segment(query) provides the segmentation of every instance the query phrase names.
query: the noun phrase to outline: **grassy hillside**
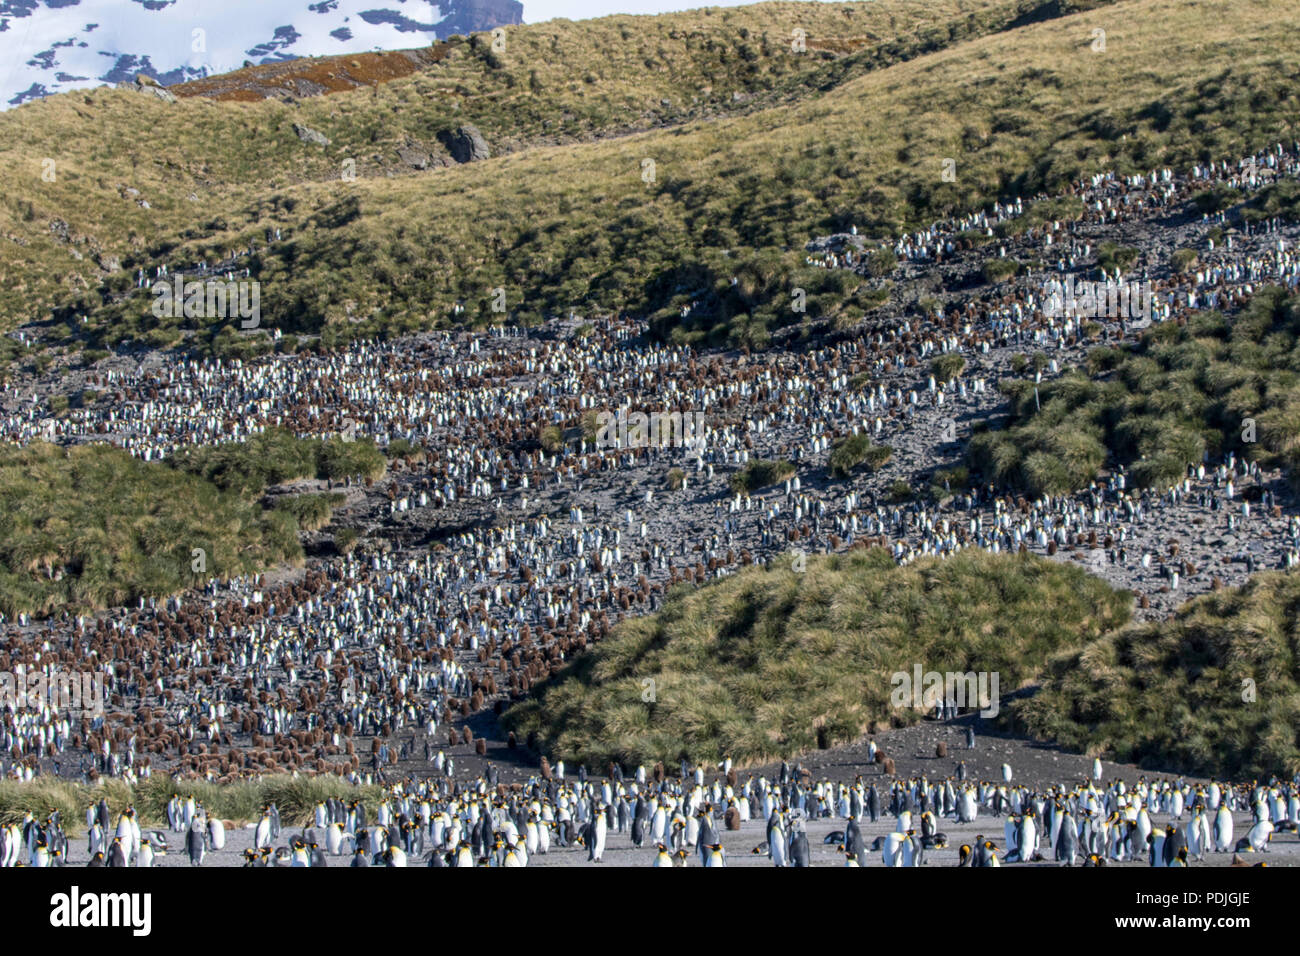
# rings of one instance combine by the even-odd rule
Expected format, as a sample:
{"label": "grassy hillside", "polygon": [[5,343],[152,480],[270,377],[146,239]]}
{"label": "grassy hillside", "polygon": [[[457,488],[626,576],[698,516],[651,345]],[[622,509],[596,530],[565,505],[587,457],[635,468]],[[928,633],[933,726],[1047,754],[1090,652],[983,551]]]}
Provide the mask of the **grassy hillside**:
{"label": "grassy hillside", "polygon": [[[845,275],[801,268],[803,243],[812,235],[850,225],[877,236],[1015,191],[1052,188],[1080,174],[1113,166],[1125,172],[1231,155],[1294,132],[1299,12],[1287,0],[1124,0],[1098,9],[1020,25],[968,39],[970,15],[989,17],[994,4],[918,4],[899,2],[825,8],[801,5],[682,15],[750,31],[757,65],[740,98],[772,82],[772,97],[742,111],[721,110],[648,132],[574,145],[580,130],[541,133],[512,155],[425,174],[338,181],[339,164],[367,144],[357,162],[409,135],[425,143],[447,122],[474,119],[492,141],[494,114],[529,130],[523,104],[539,102],[589,130],[646,126],[643,115],[618,99],[617,89],[643,90],[639,70],[586,80],[582,68],[568,68],[564,92],[514,93],[481,115],[459,111],[406,128],[435,96],[416,92],[426,74],[299,104],[155,103],[137,94],[96,93],[94,109],[61,101],[46,107],[60,122],[23,121],[62,143],[82,142],[112,109],[135,121],[109,124],[131,139],[113,154],[91,147],[101,162],[135,152],[145,173],[162,180],[146,220],[170,223],[146,232],[135,203],[109,233],[136,245],[136,261],[156,261],[167,235],[188,230],[183,258],[209,258],[276,225],[288,231],[252,263],[263,284],[263,326],[334,340],[449,323],[454,303],[464,302],[467,322],[530,321],[553,313],[627,310],[655,317],[663,334],[764,344],[773,327],[810,318],[857,317],[877,299]],[[782,73],[796,56],[746,25],[746,17],[771,16],[771,27],[826,14],[808,33],[830,39],[890,34],[889,17],[923,9],[954,12],[941,43],[937,24],[894,62],[865,46],[824,65],[842,71],[820,85]],[[213,328],[154,319],[142,295],[115,302],[130,284],[121,273],[61,316],[90,312],[89,332],[100,344],[143,339],[166,346],[198,332],[196,346],[209,345]],[[689,28],[679,42],[689,50],[677,82],[676,103],[741,81],[715,80],[726,50],[728,78],[746,61],[739,42],[690,38]],[[21,269],[13,284],[17,315],[58,298],[32,284],[69,271]],[[627,65],[625,47],[649,43],[637,29],[623,40],[615,18],[590,29],[610,30],[600,58]],[[49,139],[36,139],[8,154],[38,191],[55,185],[32,180]],[[62,198],[32,215],[35,230],[58,208],[82,209],[76,186],[59,182]],[[334,142],[323,149],[296,141],[291,121],[322,129]],[[224,350],[259,347],[229,332],[217,341]],[[806,315],[788,307],[795,286],[809,294]],[[538,26],[564,39],[585,24]],[[193,121],[185,138],[170,136],[178,115]],[[155,126],[171,138],[155,147],[141,127]],[[957,182],[941,181],[946,157],[957,161]],[[1106,51],[1093,51],[1095,28],[1106,29]],[[506,313],[491,309],[496,288],[505,290]],[[519,70],[539,69],[540,56],[520,61]],[[15,268],[39,250],[21,246]],[[106,190],[122,177],[103,172]],[[1068,11],[1068,4],[1022,8]],[[599,103],[586,114],[572,104]],[[684,323],[681,306],[697,303]]]}
{"label": "grassy hillside", "polygon": [[[38,319],[53,306],[114,279],[119,265],[132,268],[191,240],[224,250],[272,226],[295,226],[339,198],[344,160],[352,159],[359,179],[375,178],[382,194],[394,174],[412,178],[397,149],[440,150],[436,134],[467,122],[479,126],[496,155],[532,147],[562,152],[564,144],[747,112],[777,103],[799,101],[877,68],[1009,26],[1040,8],[1057,9],[1056,0],[873,0],[848,4],[772,3],[738,10],[698,10],[655,17],[615,17],[578,23],[559,21],[507,28],[505,53],[492,52],[486,34],[437,44],[422,56],[435,62],[413,75],[351,92],[294,101],[230,102],[188,97],[172,105],[133,92],[98,90],[44,99],[0,115],[0,174],[9,185],[0,206],[0,315]],[[451,195],[499,174],[490,170],[435,171],[414,176],[416,192],[443,177]],[[321,59],[324,74],[375,73],[376,56]],[[298,122],[329,137],[328,148],[300,142],[292,128]],[[806,33],[804,53],[791,50],[796,27]],[[409,67],[406,56],[386,56]]]}
{"label": "grassy hillside", "polygon": [[1286,777],[1300,769],[1300,576],[1271,572],[1256,575],[1243,587],[1208,594],[1185,604],[1171,621],[1129,626],[1052,661],[1044,687],[1035,696],[1012,706],[1012,718],[1026,732],[1076,750],[1150,767],[1196,773],[1266,778],[1275,773]]}
{"label": "grassy hillside", "polygon": [[1009,381],[1001,386],[1013,404],[1009,428],[977,434],[970,443],[970,464],[989,480],[1037,494],[1067,492],[1087,485],[1104,463],[1128,466],[1136,485],[1167,487],[1184,477],[1188,465],[1200,462],[1206,450],[1217,456],[1232,450],[1270,466],[1284,466],[1295,479],[1300,470],[1300,300],[1280,288],[1263,289],[1231,324],[1218,312],[1199,314],[1186,325],[1168,323],[1150,328],[1138,345],[1126,349],[1100,348],[1090,353],[1086,369],[1074,370],[1041,387],[1036,401],[1032,379]]}
{"label": "grassy hillside", "polygon": [[658,614],[628,621],[504,715],[506,725],[522,735],[536,732],[542,752],[599,767],[610,757],[628,762],[675,760],[681,753],[706,761],[728,753],[742,765],[858,738],[874,723],[915,720],[916,714],[890,707],[891,674],[921,664],[924,671],[998,671],[1003,695],[1034,677],[1052,652],[1080,646],[1128,620],[1132,599],[1076,568],[1032,557],[969,552],[944,561],[924,560],[900,569],[884,551],[870,550],[839,557],[809,557],[806,572],[752,568],[694,591],[675,591]]}
{"label": "grassy hillside", "polygon": [[316,528],[327,521],[331,502],[312,499],[267,510],[255,501],[268,484],[303,477],[383,474],[384,457],[368,441],[350,444],[295,439],[286,433],[274,431],[245,443],[195,449],[166,462],[144,462],[109,444],[63,447],[38,442],[23,448],[0,446],[0,612],[48,614],[63,609],[90,609],[134,603],[139,597],[167,595],[210,580],[254,572],[282,562],[301,563],[300,524]]}

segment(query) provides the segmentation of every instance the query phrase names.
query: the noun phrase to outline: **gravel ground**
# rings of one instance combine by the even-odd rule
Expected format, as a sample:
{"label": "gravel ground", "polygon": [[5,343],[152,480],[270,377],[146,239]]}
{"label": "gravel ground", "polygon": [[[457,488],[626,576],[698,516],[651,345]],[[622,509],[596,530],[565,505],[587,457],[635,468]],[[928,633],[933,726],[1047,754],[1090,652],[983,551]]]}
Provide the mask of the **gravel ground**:
{"label": "gravel ground", "polygon": [[[1054,784],[1071,785],[1083,783],[1091,773],[1093,759],[1021,738],[991,735],[981,722],[975,749],[965,750],[965,724],[970,717],[944,723],[926,722],[903,729],[887,731],[871,738],[895,760],[897,775],[903,779],[923,775],[932,780],[954,775],[958,760],[966,764],[968,780],[999,780],[1003,762],[1013,767],[1013,784],[1041,788]],[[892,779],[866,760],[866,738],[858,743],[807,754],[798,761],[816,780],[853,781],[858,774],[884,791]],[[948,818],[938,828],[949,836],[949,847],[926,852],[925,866],[956,866],[959,846],[983,834],[1004,850],[1004,817],[997,817],[984,807],[973,824],[959,824]],[[771,866],[769,858],[751,852],[765,841],[765,822],[751,819],[736,832],[717,827],[730,866]],[[474,776],[490,759],[499,769],[502,783],[524,781],[532,771],[520,760],[513,760],[504,746],[494,745],[485,759],[447,749],[456,758],[458,777]],[[807,822],[813,866],[843,865],[844,857],[834,845],[822,842],[828,833],[844,830],[844,819],[824,818]],[[625,866],[651,865],[656,856],[653,846],[634,848],[629,833],[611,832],[602,865]],[[253,845],[253,826],[229,826],[225,849],[208,855],[203,866],[231,867],[243,865],[242,852]],[[1267,853],[1242,855],[1248,863],[1267,861],[1270,866],[1300,866],[1300,837],[1295,833],[1276,833]],[[1123,779],[1131,785],[1139,780],[1182,779],[1192,783],[1208,782],[1208,778],[1181,776],[1103,761],[1103,780]],[[589,866],[584,847],[553,847],[549,854],[531,856],[529,866]],[[861,824],[867,844],[895,828],[894,817],[884,814],[878,822]],[[179,850],[158,858],[155,866],[190,867],[189,859]],[[1234,834],[1239,839],[1251,825],[1249,812],[1234,813]],[[1229,866],[1234,854],[1209,854],[1197,866]],[[71,864],[78,865],[86,860],[84,836],[72,841]],[[779,765],[768,765],[740,773],[773,779],[779,773]],[[410,760],[400,767],[406,773],[427,777],[427,770]],[[302,832],[301,828],[286,827],[276,845],[285,846],[291,834]],[[351,856],[328,857],[328,865],[348,866]],[[949,757],[934,756],[937,743],[947,743]],[[180,834],[167,834],[173,848],[183,845]],[[1155,814],[1152,823],[1163,827],[1169,817]],[[869,865],[881,865],[881,853],[872,852]],[[701,865],[698,856],[691,856],[688,865]],[[1107,865],[1142,866],[1142,861]],[[1057,865],[1047,862],[1022,865]]]}
{"label": "gravel ground", "polygon": [[[956,866],[960,844],[973,844],[979,834],[993,840],[1001,851],[1005,846],[1003,835],[1004,819],[983,813],[973,824],[958,824],[948,819],[940,827],[950,840],[948,848],[925,851],[925,866]],[[772,866],[769,857],[751,852],[766,840],[764,821],[752,820],[744,823],[739,831],[719,831],[728,866]],[[809,821],[807,827],[813,866],[841,866],[846,858],[835,845],[822,842],[828,833],[843,831],[845,820],[829,818]],[[602,866],[650,866],[657,855],[653,845],[638,849],[632,845],[630,833],[610,833]],[[1300,866],[1300,841],[1294,832],[1275,836],[1268,853],[1242,854],[1249,863],[1265,861],[1271,866]],[[253,845],[253,829],[249,827],[228,832],[225,849],[207,856],[202,866],[235,867],[243,864],[243,851]],[[550,853],[530,856],[528,866],[589,866],[587,850],[579,846],[560,848],[552,846]],[[864,823],[862,829],[868,846],[878,836],[895,830],[894,817],[884,816],[876,824]],[[166,867],[190,867],[183,852],[175,851],[157,859],[155,865]],[[1208,854],[1200,866],[1230,866],[1233,854]],[[83,864],[86,858],[84,840],[72,842],[72,866]],[[1234,815],[1234,832],[1240,837],[1249,827],[1249,814],[1238,813]],[[350,858],[346,855],[326,858],[329,866],[349,866]],[[883,866],[880,852],[871,852],[868,865]],[[1131,867],[1146,866],[1145,861],[1106,864]],[[688,866],[702,865],[697,854],[688,858]],[[286,845],[286,835],[297,830],[283,831],[278,845]],[[1162,826],[1167,818],[1158,816],[1152,822]],[[1046,862],[1022,865],[1054,866],[1059,864]],[[169,836],[173,845],[178,845],[179,834]]]}

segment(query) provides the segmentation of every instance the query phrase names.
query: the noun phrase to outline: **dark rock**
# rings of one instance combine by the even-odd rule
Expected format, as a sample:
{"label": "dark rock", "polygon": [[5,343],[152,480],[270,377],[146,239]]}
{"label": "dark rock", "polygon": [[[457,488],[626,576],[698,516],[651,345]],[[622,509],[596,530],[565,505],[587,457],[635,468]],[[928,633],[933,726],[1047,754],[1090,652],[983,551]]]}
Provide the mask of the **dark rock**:
{"label": "dark rock", "polygon": [[476,127],[467,124],[450,131],[445,131],[439,134],[439,139],[447,148],[456,162],[463,163],[488,159],[490,155],[488,144]]}

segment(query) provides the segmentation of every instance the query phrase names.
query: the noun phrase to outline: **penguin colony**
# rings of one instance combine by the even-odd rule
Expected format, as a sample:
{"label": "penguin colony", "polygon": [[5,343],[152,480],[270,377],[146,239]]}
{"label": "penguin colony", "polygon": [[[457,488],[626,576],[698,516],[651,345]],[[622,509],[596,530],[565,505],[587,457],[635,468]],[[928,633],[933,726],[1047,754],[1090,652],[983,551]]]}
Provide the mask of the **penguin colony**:
{"label": "penguin colony", "polygon": [[741,865],[812,866],[815,845],[822,865],[903,867],[922,866],[992,867],[1021,864],[1101,867],[1127,864],[1153,866],[1300,864],[1300,778],[1240,785],[1140,779],[1135,785],[1096,779],[1038,790],[1005,782],[946,779],[867,777],[836,783],[783,764],[778,778],[740,777],[724,762],[725,772],[708,779],[702,766],[670,779],[640,766],[629,778],[616,766],[612,778],[537,776],[514,786],[491,785],[490,774],[458,784],[443,776],[393,785],[377,806],[334,798],[316,805],[309,826],[284,828],[275,805],[264,806],[258,819],[238,829],[247,847],[228,846],[227,823],[210,817],[192,796],[175,795],[166,806],[167,830],[143,830],[132,807],[113,817],[103,801],[87,809],[85,842],[70,840],[57,813],[39,821],[34,816],[0,830],[0,866],[151,867],[179,859],[181,865],[267,867],[455,867],[601,864],[715,867]]}
{"label": "penguin colony", "polygon": [[[864,475],[847,482],[824,479],[833,441],[863,431],[898,448],[920,442],[917,461],[933,460],[943,419],[966,420],[992,411],[1003,399],[988,385],[1013,354],[1041,350],[1052,356],[1048,376],[1079,361],[1088,343],[1076,318],[1044,316],[1045,288],[1021,283],[972,291],[926,320],[898,317],[811,348],[725,358],[647,341],[637,321],[604,320],[586,337],[564,335],[571,323],[553,323],[541,332],[431,333],[385,343],[361,342],[327,355],[272,355],[248,361],[186,360],[88,372],[84,384],[108,398],[53,417],[48,398],[15,378],[0,395],[0,430],[10,441],[114,442],[150,462],[190,445],[247,438],[272,426],[315,437],[354,431],[381,444],[403,437],[426,447],[423,460],[397,461],[381,484],[343,481],[348,503],[338,515],[374,532],[366,553],[312,560],[305,570],[275,583],[255,575],[92,617],[0,618],[0,670],[104,671],[110,707],[105,716],[81,717],[38,706],[0,710],[0,774],[28,780],[42,773],[136,781],[158,770],[217,782],[288,772],[338,774],[353,782],[392,782],[402,761],[430,763],[445,748],[450,762],[476,744],[466,719],[517,699],[625,617],[653,612],[675,582],[702,583],[748,564],[782,561],[792,548],[822,552],[880,544],[901,563],[972,547],[1090,557],[1157,607],[1265,567],[1292,567],[1300,557],[1300,520],[1277,499],[1277,477],[1234,457],[1190,465],[1184,482],[1166,491],[1131,491],[1122,471],[1077,493],[1028,501],[985,488],[955,489],[947,504],[894,503]],[[1071,187],[1087,211],[1077,224],[1044,224],[1008,241],[1010,252],[1058,257],[1063,271],[1085,263],[1104,230],[1163,218],[1215,183],[1251,193],[1300,172],[1300,146],[1280,144],[1238,161],[1131,177],[1098,175]],[[1153,276],[1157,321],[1179,321],[1200,308],[1236,308],[1266,282],[1300,287],[1295,227],[1272,220],[1204,253],[1199,271]],[[708,429],[699,448],[600,448],[578,436],[549,451],[535,441],[544,425],[619,406],[703,412]],[[1019,200],[900,239],[896,252],[909,267],[960,255],[962,231],[991,228],[1024,210]],[[726,480],[738,467],[762,458],[789,458],[801,472],[775,488],[731,495]],[[1167,545],[1170,523],[1241,541],[1219,551]],[[949,352],[965,355],[973,372],[952,382],[935,382],[928,362]],[[1130,340],[1135,330],[1103,320],[1106,341]],[[684,487],[669,491],[662,480],[670,466],[684,469]],[[816,258],[828,268],[855,268],[847,254]],[[207,272],[208,264],[172,263],[177,273]],[[877,380],[872,390],[849,386],[858,374]]]}

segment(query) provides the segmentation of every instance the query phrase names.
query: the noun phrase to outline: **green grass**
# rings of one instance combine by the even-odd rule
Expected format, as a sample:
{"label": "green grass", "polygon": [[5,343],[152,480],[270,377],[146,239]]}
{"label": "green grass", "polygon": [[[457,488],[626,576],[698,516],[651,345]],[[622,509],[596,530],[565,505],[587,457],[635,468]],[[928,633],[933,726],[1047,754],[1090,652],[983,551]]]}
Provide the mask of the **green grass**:
{"label": "green grass", "polygon": [[140,597],[160,597],[209,581],[251,573],[281,563],[300,564],[304,557],[297,533],[326,525],[342,495],[308,495],[282,499],[277,507],[266,509],[256,502],[269,485],[301,478],[381,477],[387,465],[381,452],[369,441],[298,439],[282,429],[272,429],[245,442],[189,448],[161,462],[144,462],[109,444],[61,447],[39,442],[26,447],[0,446],[0,612],[45,615],[64,609],[95,609],[134,603]]}
{"label": "green grass", "polygon": [[609,758],[631,763],[678,759],[715,760],[727,753],[742,765],[791,756],[818,746],[852,741],[875,725],[917,720],[915,712],[890,707],[891,674],[921,663],[926,671],[998,671],[1003,695],[1034,678],[1052,653],[1081,646],[1129,620],[1131,598],[1079,569],[1029,556],[966,552],[944,561],[924,560],[900,569],[884,551],[873,550],[828,557],[810,556],[804,573],[753,568],[695,590],[675,589],[658,614],[623,622],[611,636],[583,654],[504,715],[505,726],[521,734],[537,732],[543,753],[600,767]]}
{"label": "green grass", "polygon": [[1099,246],[1097,252],[1097,265],[1108,273],[1113,273],[1118,269],[1121,273],[1130,270],[1140,256],[1140,250],[1134,247],[1122,247],[1112,242],[1102,242]]}
{"label": "green grass", "polygon": [[743,494],[752,492],[784,481],[795,474],[796,469],[792,462],[785,460],[763,460],[755,459],[733,474],[729,480],[729,486],[733,492]]}
{"label": "green grass", "polygon": [[950,353],[940,356],[931,363],[931,371],[938,383],[945,384],[950,382],[960,375],[967,365],[964,357],[957,353]]}
{"label": "green grass", "polygon": [[280,500],[274,507],[291,515],[295,520],[299,528],[305,531],[319,530],[330,522],[334,508],[344,503],[347,496],[339,492],[330,494],[313,494],[293,496]]}
{"label": "green grass", "polygon": [[1241,210],[1242,218],[1247,221],[1254,222],[1279,217],[1288,222],[1300,222],[1300,184],[1291,178],[1271,184],[1263,189]]}
{"label": "green grass", "polygon": [[1015,276],[1021,270],[1021,265],[1016,259],[997,258],[984,261],[980,272],[987,283],[997,283]]}
{"label": "green grass", "polygon": [[[1037,400],[1032,380],[1005,380],[1000,386],[1013,405],[1009,428],[975,434],[968,449],[969,466],[990,481],[1034,494],[1067,492],[1088,485],[1105,463],[1126,465],[1136,486],[1168,487],[1206,452],[1217,455],[1233,450],[1264,465],[1285,467],[1294,481],[1300,471],[1300,298],[1273,286],[1260,290],[1247,308],[1231,322],[1215,311],[1198,314],[1185,327],[1171,322],[1150,328],[1138,345],[1127,349],[1101,348],[1091,351],[1083,367],[1039,386]],[[1246,419],[1255,420],[1257,441],[1247,441]]]}
{"label": "green grass", "polygon": [[1132,625],[1055,658],[1037,695],[1014,703],[1007,718],[1016,728],[1071,749],[1155,769],[1265,780],[1274,773],[1285,778],[1300,770],[1300,628],[1300,575],[1267,572],[1254,575],[1245,586],[1206,594],[1185,604],[1170,621]]}
{"label": "green grass", "polygon": [[167,460],[172,467],[200,477],[223,489],[245,495],[255,494],[270,485],[310,478],[335,480],[353,476],[376,479],[385,473],[387,464],[383,453],[369,440],[346,441],[339,437],[327,439],[299,439],[285,428],[270,428],[246,441],[184,448]]}
{"label": "green grass", "polygon": [[[0,609],[10,615],[22,611],[45,615],[64,608],[91,609],[132,603],[140,597],[169,594],[208,581],[252,572],[280,562],[301,563],[302,555],[293,518],[284,512],[266,511],[242,497],[158,462],[145,463],[110,445],[93,445],[62,448],[38,442],[24,448],[0,447]],[[202,571],[193,570],[196,559],[206,565]]]}
{"label": "green grass", "polygon": [[863,433],[847,437],[836,443],[829,456],[829,470],[832,478],[847,478],[857,466],[865,464],[870,472],[877,470],[887,462],[892,454],[891,446],[875,446],[867,434]]}

